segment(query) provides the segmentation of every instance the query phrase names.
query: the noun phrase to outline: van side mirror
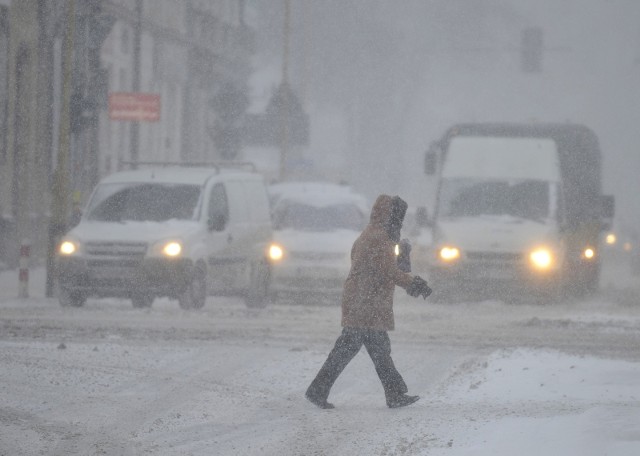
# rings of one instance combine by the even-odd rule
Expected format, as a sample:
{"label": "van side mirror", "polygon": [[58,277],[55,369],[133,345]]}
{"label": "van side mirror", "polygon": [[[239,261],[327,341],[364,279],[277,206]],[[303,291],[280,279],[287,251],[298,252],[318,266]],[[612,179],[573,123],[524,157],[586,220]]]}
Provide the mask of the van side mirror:
{"label": "van side mirror", "polygon": [[437,170],[438,157],[441,151],[441,147],[436,141],[430,144],[429,148],[425,154],[424,163],[424,171],[426,175],[435,175]]}
{"label": "van side mirror", "polygon": [[423,206],[421,206],[416,209],[416,226],[423,228],[429,227],[433,224],[429,216],[427,208]]}
{"label": "van side mirror", "polygon": [[613,195],[603,195],[601,198],[601,218],[602,222],[601,225],[601,229],[606,231],[611,229],[613,224],[613,220],[615,213],[615,200]]}

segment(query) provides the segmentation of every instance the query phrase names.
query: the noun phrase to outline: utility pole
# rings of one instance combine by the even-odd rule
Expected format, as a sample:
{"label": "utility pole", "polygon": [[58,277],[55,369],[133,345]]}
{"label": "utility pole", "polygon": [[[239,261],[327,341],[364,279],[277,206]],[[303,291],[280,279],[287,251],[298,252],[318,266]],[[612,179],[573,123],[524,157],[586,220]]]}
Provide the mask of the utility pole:
{"label": "utility pole", "polygon": [[[280,166],[280,180],[284,180],[286,176],[286,169],[289,152],[289,137],[288,124],[289,120],[288,91],[282,90],[283,94],[281,116],[281,143]],[[288,86],[289,49],[290,31],[290,8],[291,10],[290,0],[284,0],[284,19],[283,42],[282,73],[282,88],[287,90]]]}
{"label": "utility pole", "polygon": [[59,143],[56,167],[53,179],[51,220],[49,226],[47,256],[46,288],[45,293],[47,297],[52,297],[56,278],[55,269],[55,263],[56,247],[60,238],[66,232],[69,197],[69,178],[68,161],[70,145],[70,112],[74,40],[75,30],[75,0],[67,0],[67,26],[64,39],[63,56],[61,105]]}
{"label": "utility pole", "polygon": [[[133,66],[133,70],[132,79],[133,79],[132,88],[134,93],[140,92],[141,41],[142,33],[142,11],[143,7],[142,0],[136,0],[135,7],[136,24],[134,30]],[[133,162],[132,168],[136,170],[139,157],[139,122],[134,120],[131,124],[130,129],[131,162]]]}

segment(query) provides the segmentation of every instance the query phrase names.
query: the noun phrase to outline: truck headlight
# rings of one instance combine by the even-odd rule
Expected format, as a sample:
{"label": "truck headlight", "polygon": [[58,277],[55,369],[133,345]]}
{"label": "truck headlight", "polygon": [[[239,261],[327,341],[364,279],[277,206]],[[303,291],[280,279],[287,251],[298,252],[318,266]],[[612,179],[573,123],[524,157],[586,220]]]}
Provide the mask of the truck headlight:
{"label": "truck headlight", "polygon": [[458,248],[450,246],[445,246],[440,249],[438,253],[438,257],[445,262],[449,262],[457,260],[460,256],[460,251]]}
{"label": "truck headlight", "polygon": [[182,244],[176,241],[171,241],[167,243],[162,247],[162,253],[166,256],[171,257],[175,257],[181,254],[182,250]]}
{"label": "truck headlight", "polygon": [[59,249],[59,253],[64,256],[70,256],[74,254],[78,251],[79,247],[79,243],[69,240],[65,240],[60,244]]}
{"label": "truck headlight", "polygon": [[182,241],[178,239],[166,239],[153,243],[148,250],[148,256],[155,258],[176,258],[181,256],[184,249],[184,245]]}
{"label": "truck headlight", "polygon": [[530,253],[529,257],[531,262],[536,268],[541,269],[547,269],[551,267],[553,263],[553,256],[550,250],[545,248],[541,248],[535,250]]}
{"label": "truck headlight", "polygon": [[268,256],[271,261],[276,262],[282,260],[282,259],[284,255],[284,248],[279,245],[274,243],[269,246],[268,251]]}

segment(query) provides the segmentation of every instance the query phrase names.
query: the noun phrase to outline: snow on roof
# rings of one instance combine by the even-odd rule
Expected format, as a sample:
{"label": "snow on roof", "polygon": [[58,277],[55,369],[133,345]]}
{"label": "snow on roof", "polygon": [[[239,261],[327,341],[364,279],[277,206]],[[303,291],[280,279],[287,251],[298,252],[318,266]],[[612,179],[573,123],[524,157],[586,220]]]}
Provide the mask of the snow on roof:
{"label": "snow on roof", "polygon": [[102,179],[101,183],[153,182],[202,185],[211,177],[222,174],[240,174],[244,176],[251,175],[259,176],[257,174],[237,169],[196,167],[187,167],[171,166],[173,167],[149,168],[118,172],[110,175]]}
{"label": "snow on roof", "polygon": [[281,194],[278,199],[276,204],[278,205],[284,202],[293,202],[318,207],[323,207],[335,205],[352,204],[358,206],[365,214],[368,210],[368,206],[366,198],[362,195],[352,192],[348,190],[319,192],[320,191],[311,191],[308,188],[307,191],[294,192]]}
{"label": "snow on roof", "polygon": [[327,182],[289,181],[291,182],[283,182],[270,185],[268,189],[270,195],[278,197],[293,195],[304,193],[308,194],[313,193],[326,193],[339,194],[352,193],[351,187],[347,185],[343,185]]}
{"label": "snow on roof", "polygon": [[457,136],[451,140],[443,171],[443,177],[451,178],[462,177],[485,178],[538,179],[553,181],[558,181],[560,173],[559,159],[556,144],[552,139],[544,138],[498,137],[469,136]]}

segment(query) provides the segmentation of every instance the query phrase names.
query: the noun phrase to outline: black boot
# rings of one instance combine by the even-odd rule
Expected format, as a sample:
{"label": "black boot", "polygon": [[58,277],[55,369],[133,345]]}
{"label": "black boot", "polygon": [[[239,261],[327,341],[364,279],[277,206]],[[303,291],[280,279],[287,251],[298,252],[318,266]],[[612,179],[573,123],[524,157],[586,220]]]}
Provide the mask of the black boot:
{"label": "black boot", "polygon": [[315,405],[322,409],[334,409],[334,404],[327,402],[326,398],[321,396],[314,392],[312,388],[308,388],[305,394],[306,398]]}
{"label": "black boot", "polygon": [[392,397],[387,397],[386,403],[389,408],[397,408],[406,406],[411,404],[415,402],[419,399],[419,396],[410,396],[406,394],[399,394]]}

